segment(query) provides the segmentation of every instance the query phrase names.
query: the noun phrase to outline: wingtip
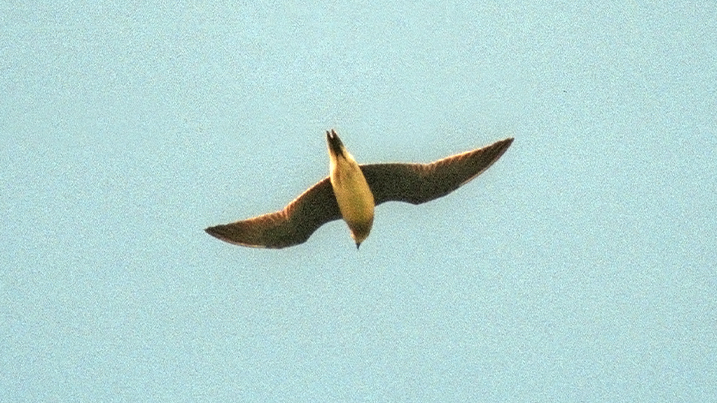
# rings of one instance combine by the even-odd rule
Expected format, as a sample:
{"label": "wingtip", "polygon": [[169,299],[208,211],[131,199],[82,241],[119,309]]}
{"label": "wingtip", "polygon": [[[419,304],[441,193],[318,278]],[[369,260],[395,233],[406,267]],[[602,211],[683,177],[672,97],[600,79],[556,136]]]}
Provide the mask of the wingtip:
{"label": "wingtip", "polygon": [[218,239],[222,239],[223,240],[219,232],[216,229],[218,228],[215,226],[211,227],[208,227],[204,229],[205,232],[210,235]]}
{"label": "wingtip", "polygon": [[[219,225],[217,226],[209,227],[204,229],[205,232],[215,238],[228,243],[240,246],[248,247],[253,248],[271,248],[267,245],[247,243],[238,240],[231,236],[227,231],[227,225]],[[280,248],[278,247],[271,247],[274,248]]]}
{"label": "wingtip", "polygon": [[494,143],[490,146],[487,146],[494,148],[499,151],[499,155],[495,156],[495,160],[499,159],[507,150],[512,144],[514,140],[513,136],[508,138],[498,141]]}
{"label": "wingtip", "polygon": [[204,231],[208,234],[215,238],[226,242],[236,244],[240,244],[229,238],[226,229],[224,225],[219,225],[205,228]]}

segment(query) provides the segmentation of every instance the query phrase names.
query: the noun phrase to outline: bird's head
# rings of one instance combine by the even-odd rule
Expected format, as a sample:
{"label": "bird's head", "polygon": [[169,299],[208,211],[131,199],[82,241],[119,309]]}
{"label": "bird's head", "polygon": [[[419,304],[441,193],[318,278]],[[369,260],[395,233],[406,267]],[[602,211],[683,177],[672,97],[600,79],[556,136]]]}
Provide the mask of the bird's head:
{"label": "bird's head", "polygon": [[372,227],[373,221],[372,217],[368,222],[362,223],[347,223],[349,227],[351,235],[355,242],[357,249],[359,249],[361,243],[369,236]]}

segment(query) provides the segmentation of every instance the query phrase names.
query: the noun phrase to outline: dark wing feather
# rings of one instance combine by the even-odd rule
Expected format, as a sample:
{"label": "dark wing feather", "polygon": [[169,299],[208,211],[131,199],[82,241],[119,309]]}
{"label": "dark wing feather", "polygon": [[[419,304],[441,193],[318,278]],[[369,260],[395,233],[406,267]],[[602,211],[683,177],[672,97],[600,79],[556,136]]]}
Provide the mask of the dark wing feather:
{"label": "dark wing feather", "polygon": [[397,163],[360,165],[374,197],[376,205],[388,201],[401,201],[416,204],[420,204],[447,195],[483,172],[499,159],[512,143],[513,138],[508,138],[482,148],[455,155],[427,164],[405,164]]}
{"label": "dark wing feather", "polygon": [[310,188],[280,211],[233,223],[211,227],[204,230],[209,234],[224,241],[238,245],[254,247],[281,248],[291,246],[305,242],[315,230],[325,223],[341,218],[339,209],[329,178],[327,177]]}

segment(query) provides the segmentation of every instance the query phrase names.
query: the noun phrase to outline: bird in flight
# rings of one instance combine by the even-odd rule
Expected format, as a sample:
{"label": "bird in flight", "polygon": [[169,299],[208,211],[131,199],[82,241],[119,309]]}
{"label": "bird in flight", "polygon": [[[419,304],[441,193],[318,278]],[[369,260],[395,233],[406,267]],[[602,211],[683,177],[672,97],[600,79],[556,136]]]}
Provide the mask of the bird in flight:
{"label": "bird in flight", "polygon": [[304,243],[322,224],[343,218],[357,247],[368,237],[373,223],[375,206],[388,201],[400,201],[418,205],[445,196],[482,173],[501,157],[513,142],[513,138],[507,138],[481,148],[450,156],[428,164],[414,163],[358,164],[342,143],[335,131],[326,131],[330,164],[330,175],[309,188],[280,211],[223,225],[206,228],[207,233],[221,240],[242,246],[272,248],[282,248]]}

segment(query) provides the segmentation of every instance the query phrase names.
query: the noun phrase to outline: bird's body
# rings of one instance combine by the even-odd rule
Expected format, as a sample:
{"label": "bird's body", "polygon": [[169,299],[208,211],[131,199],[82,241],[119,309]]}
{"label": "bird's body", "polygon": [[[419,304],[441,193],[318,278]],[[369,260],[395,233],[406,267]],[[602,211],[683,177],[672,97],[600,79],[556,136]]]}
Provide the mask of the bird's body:
{"label": "bird's body", "polygon": [[373,223],[375,202],[372,192],[360,167],[353,157],[345,148],[334,131],[327,133],[327,140],[329,144],[330,168],[330,180],[342,217],[350,228],[352,238],[356,241],[357,248],[368,237]]}
{"label": "bird's body", "polygon": [[280,211],[228,224],[207,228],[206,232],[224,241],[244,246],[274,248],[281,248],[305,242],[316,229],[325,223],[341,218],[347,223],[357,247],[368,237],[374,220],[374,207],[386,201],[402,201],[414,204],[420,204],[446,195],[476,177],[498,160],[512,143],[512,138],[502,140],[485,147],[448,157],[429,164],[377,164],[359,165],[343,145],[334,130],[326,132],[330,161],[330,175],[311,187]]}

